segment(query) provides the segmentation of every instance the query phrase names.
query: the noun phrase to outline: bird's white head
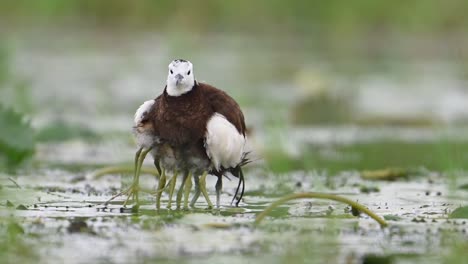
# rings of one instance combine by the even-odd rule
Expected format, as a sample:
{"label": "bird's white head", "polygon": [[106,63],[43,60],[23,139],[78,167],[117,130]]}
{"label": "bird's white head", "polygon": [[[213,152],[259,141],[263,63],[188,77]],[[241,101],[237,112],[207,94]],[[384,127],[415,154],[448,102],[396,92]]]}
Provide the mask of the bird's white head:
{"label": "bird's white head", "polygon": [[179,96],[188,92],[194,87],[195,81],[192,62],[180,59],[176,59],[170,63],[168,67],[169,69],[167,80],[167,93],[171,96]]}

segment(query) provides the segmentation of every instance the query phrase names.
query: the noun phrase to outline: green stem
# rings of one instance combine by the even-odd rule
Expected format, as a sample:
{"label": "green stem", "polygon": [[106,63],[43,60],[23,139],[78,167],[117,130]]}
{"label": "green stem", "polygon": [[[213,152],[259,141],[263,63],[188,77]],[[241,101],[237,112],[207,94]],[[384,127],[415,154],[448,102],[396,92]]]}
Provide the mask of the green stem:
{"label": "green stem", "polygon": [[8,181],[9,179],[12,183],[13,182],[14,185],[19,189],[21,189],[21,186],[14,180],[10,177],[8,177]]}
{"label": "green stem", "polygon": [[385,227],[389,225],[383,219],[365,207],[365,206],[344,197],[331,194],[321,193],[297,193],[299,194],[294,194],[286,196],[278,200],[273,203],[257,216],[254,223],[258,224],[275,208],[291,200],[311,198],[332,200],[348,204],[349,205],[366,214],[373,219],[379,223],[381,227]]}

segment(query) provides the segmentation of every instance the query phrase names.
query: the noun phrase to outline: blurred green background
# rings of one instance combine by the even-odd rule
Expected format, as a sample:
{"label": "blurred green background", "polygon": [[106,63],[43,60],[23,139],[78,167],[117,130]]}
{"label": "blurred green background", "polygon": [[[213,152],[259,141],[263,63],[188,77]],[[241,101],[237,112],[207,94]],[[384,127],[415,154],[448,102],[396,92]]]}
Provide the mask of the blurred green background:
{"label": "blurred green background", "polygon": [[[336,166],[315,149],[336,144],[335,152],[346,152],[340,138],[349,138],[347,144],[356,144],[361,156],[368,157],[367,151],[381,146],[361,146],[374,137],[387,142],[413,146],[423,152],[432,145],[418,147],[429,142],[464,140],[463,130],[468,120],[468,92],[466,86],[468,67],[467,1],[458,0],[443,1],[283,1],[275,0],[243,1],[128,1],[54,0],[32,1],[2,1],[0,11],[0,102],[4,108],[25,114],[35,132],[35,139],[47,149],[51,142],[64,142],[80,138],[89,141],[104,139],[108,142],[121,142],[128,135],[132,113],[142,101],[155,97],[164,87],[166,66],[172,59],[182,57],[195,63],[197,78],[227,91],[239,101],[247,115],[253,146],[271,169],[278,171],[301,168],[319,167],[329,169]],[[382,161],[375,164],[365,164],[369,159],[348,163],[338,169],[390,166],[399,166],[400,160],[383,155]],[[297,127],[307,127],[320,134],[320,126],[329,141],[297,131]],[[111,143],[124,154],[115,158],[114,162],[123,162],[129,145]],[[359,138],[355,128],[371,128],[367,138]],[[442,167],[422,158],[416,163],[438,169]],[[6,131],[3,145],[8,145]],[[31,148],[20,153],[31,154]],[[56,161],[57,156],[45,160]]]}
{"label": "blurred green background", "polygon": [[[325,162],[328,158],[318,157],[314,147],[323,148],[315,137],[295,131],[295,127],[320,126],[330,138],[351,137],[349,144],[370,144],[358,138],[349,126],[372,127],[372,135],[386,141],[396,140],[375,130],[382,127],[395,131],[397,145],[408,132],[415,134],[403,143],[425,150],[417,133],[430,134],[423,144],[441,137],[451,143],[453,137],[464,137],[461,132],[468,119],[466,80],[468,76],[467,58],[468,54],[467,16],[463,13],[468,7],[467,2],[459,0],[439,1],[276,1],[123,1],[59,0],[25,1],[3,1],[0,10],[0,102],[3,107],[25,114],[31,121],[38,142],[62,142],[81,137],[87,141],[105,138],[112,143],[118,135],[128,134],[132,113],[141,102],[157,95],[164,86],[166,66],[172,59],[182,57],[194,61],[198,79],[209,82],[231,93],[247,112],[247,121],[252,132],[253,146],[274,170],[317,167],[330,168],[333,164]],[[398,159],[384,157],[375,167],[400,165]],[[364,159],[364,165],[354,162],[339,169],[374,167]],[[338,138],[326,144],[340,144],[335,151],[343,152]],[[441,169],[423,159],[416,162]],[[370,147],[358,147],[366,157]],[[3,145],[8,146],[8,135],[4,132]],[[295,160],[299,156],[308,156],[306,161]],[[27,156],[33,152],[27,148],[22,152]],[[313,147],[304,149],[304,141]]]}
{"label": "blurred green background", "polygon": [[411,1],[373,1],[367,0],[337,1],[283,1],[279,0],[231,1],[206,0],[202,1],[166,0],[153,1],[149,0],[133,1],[117,0],[113,1],[73,0],[65,1],[55,0],[33,1],[20,0],[2,3],[1,17],[5,22],[16,23],[30,23],[46,25],[67,23],[71,25],[79,24],[93,26],[127,27],[163,31],[173,30],[193,32],[195,30],[201,32],[261,32],[265,34],[292,33],[320,33],[326,36],[339,34],[350,35],[397,32],[408,33],[434,33],[443,34],[461,32],[468,24],[464,11],[468,6],[467,2],[462,0],[434,1],[415,0]]}

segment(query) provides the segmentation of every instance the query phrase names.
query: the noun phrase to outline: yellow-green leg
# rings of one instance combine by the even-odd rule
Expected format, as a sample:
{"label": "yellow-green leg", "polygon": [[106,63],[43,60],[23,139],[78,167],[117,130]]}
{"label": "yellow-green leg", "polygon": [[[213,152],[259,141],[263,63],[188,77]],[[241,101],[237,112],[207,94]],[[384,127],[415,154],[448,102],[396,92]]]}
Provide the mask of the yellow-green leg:
{"label": "yellow-green leg", "polygon": [[[132,181],[132,185],[133,184],[137,181],[137,175],[139,160],[141,154],[143,150],[143,147],[140,147],[137,151],[135,155],[134,166],[134,173]],[[134,198],[136,197],[131,197]],[[134,196],[133,194],[132,196]]]}
{"label": "yellow-green leg", "polygon": [[132,183],[130,187],[124,191],[121,192],[115,195],[107,201],[106,200],[106,204],[118,197],[122,195],[127,195],[127,199],[124,203],[124,207],[128,202],[132,197],[135,201],[136,201],[137,206],[139,202],[138,196],[139,188],[139,177],[141,173],[141,168],[143,163],[146,156],[151,150],[153,148],[146,149],[146,150],[143,148],[139,148],[136,153],[135,156],[134,173]]}
{"label": "yellow-green leg", "polygon": [[183,176],[183,179],[178,191],[177,195],[176,202],[177,209],[180,209],[181,202],[184,190],[184,186],[186,181],[187,181],[187,178],[189,178],[191,174],[190,172],[185,172]]}
{"label": "yellow-green leg", "polygon": [[[152,148],[147,148],[149,149],[143,150],[140,153],[140,157],[138,157],[137,164],[135,167],[135,173],[134,177],[132,195],[137,205],[139,204],[138,193],[139,192],[140,180],[141,168],[143,165],[144,160],[145,162],[146,155],[150,152]],[[126,205],[126,204],[127,203],[123,204]]]}
{"label": "yellow-green leg", "polygon": [[168,209],[171,209],[172,201],[172,199],[174,192],[176,184],[178,173],[176,170],[173,174],[173,176],[170,181],[169,184],[169,200],[167,206]]}
{"label": "yellow-green leg", "polygon": [[162,170],[162,172],[159,180],[158,185],[156,192],[156,207],[159,211],[160,207],[160,202],[161,198],[166,182],[166,171],[163,167]]}
{"label": "yellow-green leg", "polygon": [[192,208],[195,207],[195,204],[199,197],[201,193],[200,188],[200,183],[198,175],[193,175],[193,177],[195,188],[195,192],[193,197],[190,203],[190,205]]}
{"label": "yellow-green leg", "polygon": [[208,174],[206,171],[205,171],[200,178],[200,190],[205,198],[208,204],[208,208],[213,208],[213,206],[211,202],[208,194],[206,190],[206,178]]}
{"label": "yellow-green leg", "polygon": [[117,197],[122,195],[127,194],[127,197],[124,203],[124,207],[127,204],[131,196],[134,200],[135,199],[133,191],[134,188],[136,183],[139,160],[141,154],[143,150],[143,147],[142,147],[138,149],[135,155],[134,164],[134,173],[131,186],[126,190],[121,192],[114,196],[106,202],[106,204],[113,200]]}
{"label": "yellow-green leg", "polygon": [[190,192],[192,188],[192,184],[191,177],[188,177],[184,187],[184,207],[182,208],[187,209],[188,207],[188,203]]}
{"label": "yellow-green leg", "polygon": [[127,196],[126,201],[125,199],[124,205],[126,205],[131,197],[134,199],[136,198],[134,194],[130,195],[132,191],[132,188],[134,188],[137,181],[137,175],[139,160],[141,154],[143,150],[143,147],[140,147],[137,151],[135,155],[134,164],[134,173],[132,181],[132,184],[129,189],[120,193],[116,196],[112,197],[111,200],[112,200],[118,196],[122,195],[123,194],[128,193]]}
{"label": "yellow-green leg", "polygon": [[134,164],[134,176],[133,181],[135,181],[138,168],[138,164],[139,158],[143,150],[143,147],[140,147],[137,151],[135,155]]}

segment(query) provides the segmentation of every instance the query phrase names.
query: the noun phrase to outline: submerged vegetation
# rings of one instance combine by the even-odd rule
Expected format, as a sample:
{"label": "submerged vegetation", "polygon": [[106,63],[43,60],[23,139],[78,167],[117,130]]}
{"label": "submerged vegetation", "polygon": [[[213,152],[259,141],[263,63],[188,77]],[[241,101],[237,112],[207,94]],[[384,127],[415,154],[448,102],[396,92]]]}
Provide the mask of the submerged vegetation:
{"label": "submerged vegetation", "polygon": [[8,218],[0,218],[0,260],[4,263],[31,263],[37,260],[38,255],[34,250],[34,248],[31,248],[28,242],[28,237],[25,232],[22,226],[12,217]]}
{"label": "submerged vegetation", "polygon": [[358,215],[359,215],[359,211],[365,213],[380,224],[383,229],[389,225],[381,218],[360,204],[340,196],[330,194],[322,193],[297,193],[299,194],[294,194],[284,197],[277,201],[273,203],[257,216],[254,223],[259,224],[263,219],[263,218],[275,208],[291,200],[300,199],[307,199],[305,198],[314,199],[312,198],[318,199],[322,199],[338,201],[347,204],[352,207],[352,209],[357,213],[352,213]]}

